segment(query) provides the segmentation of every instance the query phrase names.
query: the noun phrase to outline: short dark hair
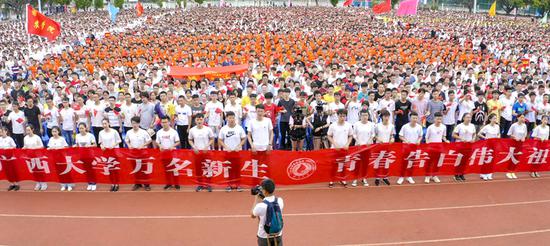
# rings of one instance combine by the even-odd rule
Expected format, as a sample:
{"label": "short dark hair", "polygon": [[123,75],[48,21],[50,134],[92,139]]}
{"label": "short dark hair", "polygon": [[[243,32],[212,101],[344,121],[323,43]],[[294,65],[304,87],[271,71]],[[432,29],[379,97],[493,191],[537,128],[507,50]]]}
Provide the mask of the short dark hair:
{"label": "short dark hair", "polygon": [[226,112],[225,116],[227,117],[231,116],[235,116],[235,113],[233,111],[230,111]]}
{"label": "short dark hair", "polygon": [[275,189],[275,184],[273,180],[269,179],[266,179],[261,182],[261,187],[266,191],[271,194],[274,193]]}
{"label": "short dark hair", "polygon": [[134,122],[139,124],[140,122],[140,117],[139,116],[135,116],[131,118],[131,122]]}

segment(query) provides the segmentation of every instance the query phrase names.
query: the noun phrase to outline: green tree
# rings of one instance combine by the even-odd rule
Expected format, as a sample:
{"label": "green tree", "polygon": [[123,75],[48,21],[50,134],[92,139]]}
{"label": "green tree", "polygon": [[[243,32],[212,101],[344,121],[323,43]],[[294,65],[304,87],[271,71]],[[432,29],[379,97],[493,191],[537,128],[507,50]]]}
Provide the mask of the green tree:
{"label": "green tree", "polygon": [[125,0],[114,0],[114,3],[113,3],[115,7],[117,7],[121,9],[123,8],[123,3],[124,5]]}
{"label": "green tree", "polygon": [[55,3],[62,5],[68,5],[73,1],[71,0],[54,0]]}
{"label": "green tree", "polygon": [[96,10],[101,9],[105,8],[104,7],[104,0],[94,0],[94,6]]}
{"label": "green tree", "polygon": [[163,0],[155,0],[155,2],[161,9],[163,5]]}
{"label": "green tree", "polygon": [[92,0],[75,0],[76,5],[77,9],[87,9],[92,6]]}
{"label": "green tree", "polygon": [[550,0],[533,0],[532,6],[541,10],[542,14],[543,15],[550,12]]}
{"label": "green tree", "polygon": [[330,0],[331,5],[335,7],[338,5],[339,0]]}
{"label": "green tree", "polygon": [[176,0],[176,3],[179,8],[183,7],[182,6],[182,0]]}
{"label": "green tree", "polygon": [[196,0],[194,1],[200,5],[205,1],[203,0]]}
{"label": "green tree", "polygon": [[468,9],[470,13],[473,12],[474,4],[474,0],[459,0],[458,3],[462,5],[464,7]]}
{"label": "green tree", "polygon": [[525,0],[501,0],[497,1],[497,8],[499,4],[500,5],[501,5],[503,10],[508,14],[509,14],[515,9],[522,8],[526,6],[529,2]]}

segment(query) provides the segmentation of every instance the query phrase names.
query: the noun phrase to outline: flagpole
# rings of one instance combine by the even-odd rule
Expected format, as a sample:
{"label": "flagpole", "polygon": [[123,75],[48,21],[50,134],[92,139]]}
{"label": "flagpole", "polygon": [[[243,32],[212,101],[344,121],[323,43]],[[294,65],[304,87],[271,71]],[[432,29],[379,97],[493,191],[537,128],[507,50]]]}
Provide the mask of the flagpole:
{"label": "flagpole", "polygon": [[38,6],[39,12],[43,13],[42,12],[41,5],[41,0],[38,0]]}
{"label": "flagpole", "polygon": [[474,0],[473,13],[475,14],[477,11],[477,0]]}

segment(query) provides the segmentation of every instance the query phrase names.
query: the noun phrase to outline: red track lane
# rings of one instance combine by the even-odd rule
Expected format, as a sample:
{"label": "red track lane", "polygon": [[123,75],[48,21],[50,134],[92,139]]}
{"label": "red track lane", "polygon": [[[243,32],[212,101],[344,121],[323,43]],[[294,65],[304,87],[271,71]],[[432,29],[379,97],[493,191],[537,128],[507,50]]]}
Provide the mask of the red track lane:
{"label": "red track lane", "polygon": [[[277,193],[285,199],[285,222],[284,239],[286,245],[340,245],[394,243],[420,245],[457,245],[472,244],[495,245],[543,245],[550,239],[550,213],[544,212],[550,210],[550,178],[532,179],[523,176],[517,181],[501,180],[483,183],[471,176],[469,182],[458,184],[454,183],[402,186],[355,188],[330,190],[320,186],[296,187],[283,188]],[[154,187],[156,192],[121,192],[117,193],[99,192],[0,192],[0,245],[194,245],[254,245],[257,222],[249,217],[252,199],[248,192],[238,193],[226,193],[162,192],[159,187]],[[26,182],[24,190],[32,189],[32,184]],[[50,190],[58,189],[58,185],[50,185]],[[0,188],[8,185],[4,182],[0,182]]]}

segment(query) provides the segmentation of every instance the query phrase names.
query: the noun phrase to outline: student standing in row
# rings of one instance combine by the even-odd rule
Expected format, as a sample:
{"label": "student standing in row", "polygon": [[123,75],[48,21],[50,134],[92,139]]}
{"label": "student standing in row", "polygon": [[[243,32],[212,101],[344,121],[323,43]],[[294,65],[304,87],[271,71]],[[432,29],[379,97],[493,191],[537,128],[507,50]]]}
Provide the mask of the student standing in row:
{"label": "student standing in row", "polygon": [[[51,137],[48,142],[48,149],[61,149],[69,147],[65,139],[60,136],[61,131],[59,127],[57,126],[53,126],[51,130]],[[74,184],[70,183],[61,183],[61,191],[72,191],[74,187]]]}
{"label": "student standing in row", "polygon": [[[416,145],[420,144],[423,136],[423,132],[422,125],[418,124],[418,120],[419,116],[415,111],[410,114],[410,122],[404,125],[401,129],[399,133],[400,140],[404,143],[409,144],[416,144]],[[397,185],[401,185],[406,178],[408,183],[413,184],[415,183],[414,179],[411,176],[405,177],[407,175],[403,175],[397,179]],[[408,171],[404,171],[405,174]]]}
{"label": "student standing in row", "polygon": [[[472,115],[469,113],[467,113],[463,116],[462,123],[458,124],[453,131],[453,138],[454,138],[456,142],[474,142],[476,139],[476,128],[472,123],[471,125]],[[465,177],[463,172],[459,173],[456,173],[454,177],[455,181],[466,181]]]}
{"label": "student standing in row", "polygon": [[[0,149],[14,149],[17,147],[14,140],[9,136],[8,135],[8,128],[4,126],[3,125],[0,129]],[[18,191],[20,188],[19,184],[16,182],[12,182],[9,187],[7,191]]]}
{"label": "student standing in row", "polygon": [[[426,134],[426,143],[435,143],[450,142],[445,138],[446,132],[446,127],[442,123],[442,116],[441,112],[434,113],[434,124],[430,125],[427,129]],[[429,167],[427,174],[424,181],[426,183],[430,183],[430,180],[432,180],[436,183],[440,183],[440,180],[436,174],[432,172],[435,167]]]}
{"label": "student standing in row", "polygon": [[[25,130],[27,134],[24,138],[24,144],[23,149],[40,149],[44,148],[44,146],[41,137],[35,134],[35,130],[33,125],[29,124],[25,129]],[[34,189],[36,191],[42,191],[46,190],[48,186],[46,182],[37,182]]]}
{"label": "student standing in row", "polygon": [[[76,134],[74,147],[96,147],[96,140],[94,136],[94,135],[89,132],[85,123],[79,123],[78,125],[78,129],[79,133],[77,134]],[[94,191],[98,188],[95,182],[88,182],[88,185],[86,189],[88,191]]]}
{"label": "student standing in row", "polygon": [[[125,140],[127,144],[129,149],[143,149],[148,148],[152,141],[151,137],[146,130],[140,128],[140,117],[136,116],[132,118],[132,130],[126,133]],[[146,191],[150,191],[151,189],[149,184],[135,184],[132,189],[133,192],[143,187]]]}

